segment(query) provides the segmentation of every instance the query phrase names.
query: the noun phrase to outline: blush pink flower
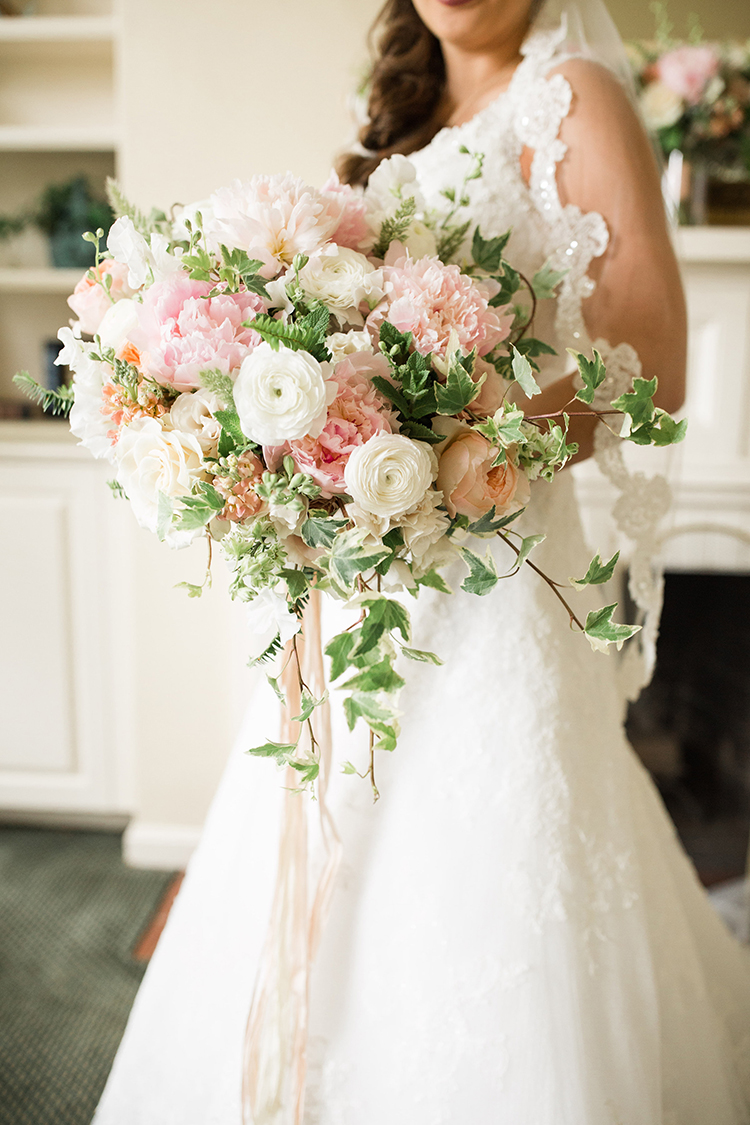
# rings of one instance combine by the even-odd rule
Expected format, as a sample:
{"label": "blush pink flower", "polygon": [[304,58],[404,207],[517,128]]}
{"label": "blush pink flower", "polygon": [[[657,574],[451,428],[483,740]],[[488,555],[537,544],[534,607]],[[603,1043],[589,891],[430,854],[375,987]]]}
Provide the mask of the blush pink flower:
{"label": "blush pink flower", "polygon": [[441,418],[442,430],[448,436],[440,454],[436,488],[443,493],[445,507],[451,516],[462,514],[473,520],[478,519],[494,506],[497,515],[506,515],[523,507],[528,503],[530,492],[528,479],[509,457],[505,464],[492,467],[495,449],[484,437],[464,423]]}
{"label": "blush pink flower", "polygon": [[323,496],[329,497],[347,492],[344,476],[346,465],[353,450],[378,433],[391,433],[397,428],[395,416],[371,382],[373,375],[389,377],[389,364],[383,355],[357,351],[336,364],[330,380],[337,385],[336,395],[329,407],[327,421],[320,435],[314,439],[308,437],[292,442],[287,446],[264,449],[266,461],[272,469],[286,452],[290,453],[298,470],[311,476],[321,488]]}
{"label": "blush pink flower", "polygon": [[257,175],[245,184],[238,180],[228,187],[218,190],[211,198],[211,233],[214,239],[230,247],[242,249],[264,263],[262,275],[271,279],[289,265],[297,253],[312,255],[329,241],[342,219],[346,204],[344,196],[339,193],[324,194],[290,173],[283,175]]}
{"label": "blush pink flower", "polygon": [[367,223],[367,210],[363,193],[354,190],[350,185],[341,183],[336,172],[332,171],[329,178],[321,189],[324,195],[334,195],[343,205],[343,212],[339,223],[332,233],[331,240],[338,245],[362,252],[370,248],[373,242],[373,235]]}
{"label": "blush pink flower", "polygon": [[[68,304],[80,321],[81,331],[91,335],[96,334],[105,315],[115,302],[123,298],[131,298],[135,292],[127,283],[128,267],[111,259],[104,259],[97,268],[86,272],[76,285],[73,293],[68,299]],[[102,286],[106,277],[110,279],[109,297]]]}
{"label": "blush pink flower", "polygon": [[216,490],[226,501],[225,506],[218,515],[218,519],[234,522],[240,522],[258,514],[264,508],[264,503],[257,494],[256,487],[260,482],[265,468],[262,462],[253,452],[246,450],[236,457],[232,456],[228,459],[226,473],[214,477],[212,483]]}
{"label": "blush pink flower", "polygon": [[245,292],[207,297],[212,288],[209,283],[191,280],[181,271],[155,284],[145,291],[143,303],[138,309],[139,327],[133,334],[133,342],[139,350],[143,372],[158,382],[183,392],[201,385],[200,373],[208,369],[217,369],[226,374],[237,370],[244,359],[260,341],[259,335],[242,324],[266,309],[262,298],[254,293]]}
{"label": "blush pink flower", "polygon": [[367,322],[373,337],[377,338],[382,320],[387,319],[403,332],[412,332],[416,350],[425,356],[430,352],[443,359],[453,333],[463,353],[468,354],[475,346],[480,357],[490,352],[509,335],[512,319],[506,306],[497,309],[490,307],[491,283],[476,282],[461,273],[457,265],[444,265],[435,257],[411,258],[406,256],[384,267],[386,298],[370,315]]}
{"label": "blush pink flower", "polygon": [[696,105],[700,100],[710,80],[719,72],[719,59],[712,47],[705,45],[686,45],[665,53],[658,61],[657,68],[658,76],[664,85],[681,97],[690,105]]}

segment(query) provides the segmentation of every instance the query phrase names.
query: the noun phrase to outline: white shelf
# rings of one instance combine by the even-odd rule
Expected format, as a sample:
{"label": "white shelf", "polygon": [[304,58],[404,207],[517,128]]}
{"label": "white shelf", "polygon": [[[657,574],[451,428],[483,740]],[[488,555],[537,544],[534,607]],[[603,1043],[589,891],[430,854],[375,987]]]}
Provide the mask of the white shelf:
{"label": "white shelf", "polygon": [[70,295],[84,273],[84,269],[42,268],[33,269],[19,268],[0,268],[0,293],[29,293]]}
{"label": "white shelf", "polygon": [[679,257],[681,261],[691,263],[729,263],[750,264],[750,227],[738,226],[734,227],[706,226],[685,227],[678,228],[676,242]]}
{"label": "white shelf", "polygon": [[0,17],[0,44],[9,43],[57,42],[66,43],[79,41],[102,42],[112,41],[115,37],[116,27],[114,18],[93,16],[41,17]]}
{"label": "white shelf", "polygon": [[117,145],[117,132],[114,126],[67,127],[57,126],[18,126],[0,125],[0,151],[94,151],[98,152],[113,151]]}

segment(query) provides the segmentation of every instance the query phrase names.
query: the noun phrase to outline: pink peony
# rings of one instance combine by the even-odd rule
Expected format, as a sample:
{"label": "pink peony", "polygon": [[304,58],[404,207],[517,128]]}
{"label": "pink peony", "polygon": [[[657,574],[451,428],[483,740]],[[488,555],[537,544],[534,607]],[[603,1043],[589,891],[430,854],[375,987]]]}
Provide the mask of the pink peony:
{"label": "pink peony", "polygon": [[710,80],[719,72],[719,58],[711,46],[686,45],[667,52],[659,59],[657,65],[658,76],[665,86],[684,99],[690,105],[696,105],[700,100]]}
{"label": "pink peony", "polygon": [[402,332],[413,332],[415,349],[423,355],[433,352],[439,359],[445,356],[452,330],[456,333],[457,343],[466,355],[476,346],[479,355],[486,355],[509,335],[512,319],[506,306],[496,309],[489,306],[489,287],[462,274],[457,265],[444,265],[435,257],[414,258],[402,257],[395,263],[384,266],[386,298],[370,315],[367,322],[373,337],[377,338],[382,320],[388,319]]}
{"label": "pink peony", "polygon": [[201,385],[200,372],[214,367],[227,374],[239,368],[243,360],[259,342],[258,334],[241,324],[266,308],[261,296],[247,292],[207,297],[212,287],[209,283],[191,280],[182,271],[156,283],[145,292],[143,303],[138,309],[139,329],[133,333],[133,342],[140,351],[142,370],[158,382],[184,392]]}
{"label": "pink peony", "polygon": [[307,437],[283,447],[276,447],[264,450],[267,463],[272,467],[279,463],[283,454],[289,451],[299,471],[309,474],[320,486],[325,497],[347,492],[343,473],[352,451],[378,433],[390,433],[396,428],[394,415],[370,381],[374,374],[389,378],[389,364],[383,355],[357,351],[336,364],[331,379],[338,387],[336,396],[328,409],[328,419],[319,437],[314,439]]}
{"label": "pink peony", "polygon": [[462,514],[475,521],[494,506],[497,515],[506,515],[523,507],[528,503],[530,492],[527,476],[509,458],[504,465],[491,467],[496,450],[483,436],[465,424],[451,419],[442,419],[443,431],[448,435],[440,453],[439,468],[435,487],[443,493],[445,506],[451,516]]}
{"label": "pink peony", "polygon": [[245,250],[250,257],[264,261],[263,276],[273,278],[299,254],[311,255],[328,242],[339,225],[346,207],[344,196],[339,193],[324,194],[288,172],[285,176],[254,176],[246,185],[237,180],[229,187],[219,189],[211,198],[211,233],[214,239],[228,246]]}
{"label": "pink peony", "polygon": [[321,190],[325,195],[335,195],[339,201],[343,201],[344,209],[340,222],[331,235],[331,240],[338,245],[362,252],[370,248],[373,242],[373,235],[367,223],[367,209],[362,192],[355,191],[350,185],[341,183],[337,174],[333,171]]}
{"label": "pink peony", "polygon": [[[124,298],[131,298],[135,292],[127,283],[128,267],[111,259],[104,259],[95,270],[87,271],[76,285],[73,293],[68,299],[68,304],[80,321],[81,331],[94,336],[98,331],[103,318],[114,302]],[[101,283],[107,277],[112,278],[108,296]]]}

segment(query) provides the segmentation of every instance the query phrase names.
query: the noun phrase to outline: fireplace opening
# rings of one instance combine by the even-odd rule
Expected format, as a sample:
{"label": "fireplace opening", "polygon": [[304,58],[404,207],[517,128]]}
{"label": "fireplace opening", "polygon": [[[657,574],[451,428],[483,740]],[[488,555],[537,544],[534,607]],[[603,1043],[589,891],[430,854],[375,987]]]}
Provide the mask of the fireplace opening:
{"label": "fireplace opening", "polygon": [[628,712],[627,731],[634,748],[653,775],[683,843],[706,887],[744,876],[750,831],[750,575],[693,573],[668,573],[665,577],[665,593],[654,680]]}

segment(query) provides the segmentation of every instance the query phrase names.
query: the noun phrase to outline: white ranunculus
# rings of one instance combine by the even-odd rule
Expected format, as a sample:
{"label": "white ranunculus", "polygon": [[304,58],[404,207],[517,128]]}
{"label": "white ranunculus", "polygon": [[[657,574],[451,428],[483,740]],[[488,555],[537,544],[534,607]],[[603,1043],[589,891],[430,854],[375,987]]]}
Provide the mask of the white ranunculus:
{"label": "white ranunculus", "polygon": [[437,460],[429,445],[399,434],[379,433],[353,451],[346,466],[345,479],[347,490],[357,507],[376,516],[396,518],[422,501],[435,476]]}
{"label": "white ranunculus", "polygon": [[148,279],[151,263],[151,252],[145,238],[136,229],[132,220],[125,215],[116,220],[110,229],[107,240],[107,247],[115,260],[127,266],[129,270],[128,284],[133,289],[140,289]]}
{"label": "white ranunculus", "polygon": [[[157,532],[159,499],[161,493],[172,500],[190,494],[196,481],[202,478],[204,468],[201,447],[195,437],[176,431],[165,431],[157,419],[147,418],[137,420],[122,428],[116,448],[118,466],[117,479],[130,501],[139,524],[152,532]],[[203,530],[199,528],[192,531],[168,531],[164,540],[172,547],[184,547]]]}
{"label": "white ranunculus", "polygon": [[69,417],[71,432],[80,439],[80,444],[89,450],[95,458],[115,461],[115,452],[111,438],[107,436],[113,428],[112,418],[102,412],[103,396],[103,387],[111,370],[108,366],[95,361],[83,350],[77,358],[73,380],[74,400]]}
{"label": "white ranunculus", "polygon": [[362,324],[364,320],[358,310],[364,301],[371,310],[384,296],[382,271],[374,267],[363,254],[348,248],[330,244],[308,260],[307,264],[300,272],[300,283],[308,295],[325,303],[339,321]]}
{"label": "white ranunculus", "polygon": [[263,634],[270,630],[279,633],[283,645],[302,629],[298,618],[290,609],[286,598],[278,591],[285,590],[285,585],[281,582],[277,588],[265,587],[248,603],[247,618],[252,633]]}
{"label": "white ranunculus", "polygon": [[372,341],[369,333],[365,330],[358,331],[353,329],[345,333],[341,332],[334,333],[326,338],[326,343],[332,354],[334,365],[347,356],[359,351],[373,352]]}
{"label": "white ranunculus", "polygon": [[684,111],[684,103],[682,98],[668,86],[657,80],[647,85],[642,92],[639,99],[639,104],[645,122],[648,128],[653,131],[670,126],[677,122]]}
{"label": "white ranunculus", "polygon": [[173,428],[182,433],[194,437],[205,453],[214,453],[217,447],[221,429],[220,423],[215,416],[215,412],[223,407],[222,400],[214,393],[203,387],[194,392],[185,392],[179,395],[170,408],[169,416]]}
{"label": "white ranunculus", "polygon": [[253,441],[263,445],[278,445],[307,436],[319,437],[327,418],[327,406],[335,395],[336,385],[326,382],[329,364],[321,364],[309,353],[281,347],[276,351],[269,343],[261,343],[243,360],[234,389],[234,398],[243,432]]}
{"label": "white ranunculus", "polygon": [[420,503],[398,518],[398,525],[402,531],[405,546],[412,554],[415,559],[420,559],[446,532],[450,525],[450,519],[447,513],[437,507],[443,502],[443,493],[434,489],[428,489]]}
{"label": "white ranunculus", "polygon": [[130,299],[125,298],[110,306],[102,319],[98,332],[103,347],[114,349],[117,354],[128,341],[133,331],[138,328],[138,303]]}

